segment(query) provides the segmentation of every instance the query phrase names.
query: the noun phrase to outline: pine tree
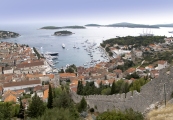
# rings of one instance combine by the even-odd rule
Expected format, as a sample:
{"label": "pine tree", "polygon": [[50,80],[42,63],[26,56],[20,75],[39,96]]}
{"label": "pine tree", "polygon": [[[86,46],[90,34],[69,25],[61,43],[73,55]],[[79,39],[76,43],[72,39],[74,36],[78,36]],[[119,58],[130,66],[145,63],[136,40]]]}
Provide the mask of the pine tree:
{"label": "pine tree", "polygon": [[27,113],[28,111],[28,116],[32,118],[36,118],[42,115],[43,115],[44,112],[46,108],[45,107],[43,101],[39,98],[41,97],[37,96],[36,92],[35,94],[32,98],[32,102],[30,104]]}
{"label": "pine tree", "polygon": [[115,94],[116,90],[115,86],[116,88],[115,82],[115,80],[112,84],[111,90],[111,94]]}
{"label": "pine tree", "polygon": [[47,106],[50,110],[53,106],[53,98],[51,85],[49,83],[49,87],[48,100]]}

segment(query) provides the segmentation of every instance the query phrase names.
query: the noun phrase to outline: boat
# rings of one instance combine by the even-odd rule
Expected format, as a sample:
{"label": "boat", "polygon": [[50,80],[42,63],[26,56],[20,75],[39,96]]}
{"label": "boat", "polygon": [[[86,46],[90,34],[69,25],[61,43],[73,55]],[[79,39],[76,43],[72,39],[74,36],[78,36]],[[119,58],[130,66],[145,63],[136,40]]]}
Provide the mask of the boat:
{"label": "boat", "polygon": [[58,56],[59,53],[57,52],[48,52],[45,54],[53,56]]}
{"label": "boat", "polygon": [[63,48],[65,48],[65,44],[63,42],[62,47]]}
{"label": "boat", "polygon": [[85,66],[87,66],[87,64],[82,64]]}
{"label": "boat", "polygon": [[80,49],[78,46],[77,49]]}
{"label": "boat", "polygon": [[76,48],[75,44],[73,47],[74,48]]}
{"label": "boat", "polygon": [[173,31],[168,31],[168,33],[173,33]]}

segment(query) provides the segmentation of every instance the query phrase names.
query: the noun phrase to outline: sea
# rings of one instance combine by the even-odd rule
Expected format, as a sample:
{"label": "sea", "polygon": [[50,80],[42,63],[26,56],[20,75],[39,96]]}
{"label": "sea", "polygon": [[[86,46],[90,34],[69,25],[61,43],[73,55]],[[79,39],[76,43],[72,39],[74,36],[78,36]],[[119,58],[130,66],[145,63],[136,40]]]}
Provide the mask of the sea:
{"label": "sea", "polygon": [[[39,28],[43,27],[47,25],[39,24],[15,24],[17,25],[12,24],[14,25],[0,25],[0,30],[3,30],[15,32],[20,34],[21,36],[16,38],[4,39],[0,39],[0,41],[4,41],[14,43],[22,44],[26,44],[30,46],[30,47],[34,47],[38,49],[40,53],[53,52],[58,52],[59,54],[57,61],[59,63],[55,64],[55,66],[58,70],[59,69],[66,66],[67,65],[75,64],[77,66],[83,66],[89,62],[93,60],[95,60],[99,62],[102,61],[107,61],[107,58],[102,57],[103,51],[97,47],[105,40],[118,37],[131,36],[138,36],[142,33],[153,33],[154,35],[171,37],[173,34],[167,32],[169,31],[173,31],[173,28],[138,28],[106,27],[86,27],[86,29],[73,29],[47,30],[41,29]],[[61,30],[66,30],[70,31],[75,34],[73,34],[68,36],[53,36],[54,32],[59,31]],[[93,57],[92,59],[86,50],[85,50],[87,46],[93,45],[91,44],[97,44],[93,47],[92,51]],[[65,25],[59,24],[53,25],[55,26],[63,26]],[[65,44],[65,49],[62,48],[62,44]],[[73,48],[74,46],[79,47],[79,49],[75,48]],[[89,64],[88,66],[84,66],[87,67],[91,67]],[[85,46],[86,44],[86,47],[82,47]]]}

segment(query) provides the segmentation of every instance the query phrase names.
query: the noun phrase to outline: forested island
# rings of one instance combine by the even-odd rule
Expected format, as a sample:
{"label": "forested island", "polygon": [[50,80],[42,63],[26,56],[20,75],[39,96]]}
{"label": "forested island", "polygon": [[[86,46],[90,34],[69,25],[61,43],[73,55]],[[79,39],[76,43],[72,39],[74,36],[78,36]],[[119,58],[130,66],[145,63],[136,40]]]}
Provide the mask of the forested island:
{"label": "forested island", "polygon": [[57,31],[53,34],[56,36],[64,36],[74,34],[70,31],[69,31],[63,30],[65,31]]}
{"label": "forested island", "polygon": [[85,29],[85,27],[83,26],[66,26],[62,27],[50,26],[46,26],[39,29]]}
{"label": "forested island", "polygon": [[122,23],[118,23],[106,25],[92,24],[87,24],[84,26],[91,27],[121,27],[136,28],[153,28],[168,27],[173,27],[173,24],[161,24],[151,25],[141,24],[137,24],[125,22],[120,22]]}
{"label": "forested island", "polygon": [[147,46],[150,44],[157,43],[163,43],[164,41],[165,36],[139,36],[135,37],[131,36],[127,36],[125,37],[121,37],[109,39],[105,41],[104,40],[102,44],[101,42],[101,46],[103,47],[107,45],[105,44],[110,44],[108,45],[113,46],[114,44],[123,45],[133,45],[134,47]]}
{"label": "forested island", "polygon": [[0,39],[10,38],[14,38],[20,36],[19,34],[14,32],[8,31],[0,31]]}
{"label": "forested island", "polygon": [[98,27],[103,25],[95,24],[88,24],[84,26],[93,27]]}

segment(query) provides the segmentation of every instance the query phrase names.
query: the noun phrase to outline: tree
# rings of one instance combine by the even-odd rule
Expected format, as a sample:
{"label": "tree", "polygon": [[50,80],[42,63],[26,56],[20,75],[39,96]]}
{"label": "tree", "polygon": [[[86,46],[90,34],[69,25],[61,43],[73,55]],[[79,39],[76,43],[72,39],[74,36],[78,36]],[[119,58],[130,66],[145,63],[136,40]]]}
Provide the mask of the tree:
{"label": "tree", "polygon": [[79,113],[80,112],[85,111],[87,107],[87,103],[84,97],[83,97],[80,102],[78,108]]}
{"label": "tree", "polygon": [[28,112],[28,116],[32,118],[36,118],[42,115],[43,115],[44,112],[46,108],[44,105],[43,101],[41,100],[39,96],[37,96],[36,92],[32,99],[32,101],[29,105],[28,111],[26,112]]}
{"label": "tree", "polygon": [[83,93],[83,86],[82,81],[78,81],[77,92],[77,94],[82,95]]}
{"label": "tree", "polygon": [[60,94],[58,97],[53,100],[53,107],[64,108],[69,108],[71,104],[71,100],[70,95],[66,92],[65,88]]}
{"label": "tree", "polygon": [[51,85],[49,83],[49,88],[48,97],[48,101],[47,106],[50,110],[53,106],[53,98]]}
{"label": "tree", "polygon": [[25,110],[22,104],[21,98],[19,98],[20,104],[20,109],[18,114],[18,118],[24,119],[22,118],[24,118],[24,114]]}
{"label": "tree", "polygon": [[111,91],[111,95],[114,94],[115,94],[116,90],[115,80],[112,84]]}

